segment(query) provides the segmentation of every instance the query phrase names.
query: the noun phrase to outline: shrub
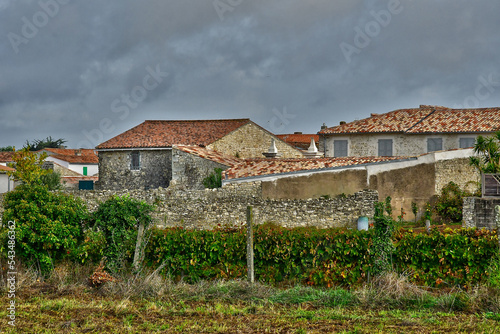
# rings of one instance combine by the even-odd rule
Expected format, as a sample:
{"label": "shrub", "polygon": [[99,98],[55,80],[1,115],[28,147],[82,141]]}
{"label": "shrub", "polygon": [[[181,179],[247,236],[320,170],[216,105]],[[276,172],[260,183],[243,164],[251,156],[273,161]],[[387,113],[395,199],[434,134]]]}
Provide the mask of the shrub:
{"label": "shrub", "polygon": [[465,197],[472,196],[472,194],[467,191],[462,190],[457,184],[451,181],[442,189],[440,197],[438,196],[434,204],[434,210],[443,222],[448,223],[459,223],[462,221],[463,199]]}
{"label": "shrub", "polygon": [[83,225],[88,216],[87,209],[82,201],[66,194],[50,192],[47,187],[38,185],[20,185],[13,191],[6,194],[4,202],[5,210],[3,216],[3,222],[16,221],[16,256],[18,256],[29,265],[36,264],[44,276],[54,267],[54,262],[62,259],[76,256],[75,252],[83,236]]}
{"label": "shrub", "polygon": [[59,172],[51,171],[50,172],[41,176],[41,184],[47,186],[49,190],[58,190],[62,189],[61,180],[61,175]]}
{"label": "shrub", "polygon": [[[375,204],[374,227],[374,236],[371,251],[374,257],[372,273],[376,276],[389,271],[392,269],[392,254],[394,251],[394,246],[392,241],[392,237],[395,223],[390,215],[392,214],[392,210],[390,197],[387,197],[385,203],[379,202]],[[384,215],[384,209],[388,215]]]}
{"label": "shrub", "polygon": [[102,231],[106,243],[106,247],[104,253],[107,258],[107,267],[114,272],[122,270],[132,258],[138,235],[138,231],[139,225],[143,225],[145,231],[149,228],[152,222],[151,213],[155,207],[144,202],[131,198],[128,195],[123,197],[115,196],[100,204],[93,216],[94,224],[94,231]]}
{"label": "shrub", "polygon": [[215,168],[213,173],[211,174],[203,180],[203,185],[207,188],[211,189],[218,188],[222,187],[222,171],[224,171],[220,168]]}

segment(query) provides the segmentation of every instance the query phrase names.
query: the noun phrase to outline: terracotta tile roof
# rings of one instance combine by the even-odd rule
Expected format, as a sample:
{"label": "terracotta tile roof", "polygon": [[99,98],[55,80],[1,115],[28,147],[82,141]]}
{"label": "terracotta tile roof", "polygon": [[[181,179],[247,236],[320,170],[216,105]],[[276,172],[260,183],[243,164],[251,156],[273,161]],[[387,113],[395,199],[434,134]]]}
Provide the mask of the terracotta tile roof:
{"label": "terracotta tile roof", "polygon": [[186,145],[174,145],[173,147],[178,149],[184,152],[196,155],[203,158],[225,165],[229,167],[233,166],[242,162],[243,160],[232,156],[226,155],[216,151],[210,150],[194,145],[190,146]]}
{"label": "terracotta tile roof", "polygon": [[411,157],[343,157],[341,158],[327,158],[305,159],[248,159],[237,165],[225,171],[226,179],[232,179],[256,176],[260,176],[309,170],[316,170],[335,167],[339,167],[398,160],[403,160]]}
{"label": "terracotta tile roof", "polygon": [[278,138],[295,147],[299,148],[303,150],[307,150],[310,145],[311,139],[312,137],[317,145],[319,141],[319,135],[317,134],[279,134],[281,135],[276,135]]}
{"label": "terracotta tile roof", "polygon": [[482,132],[492,132],[500,130],[500,108],[483,108],[481,109],[438,109],[431,116],[427,117],[406,132],[410,133],[459,133]]}
{"label": "terracotta tile roof", "polygon": [[65,149],[48,148],[40,151],[40,152],[45,151],[52,157],[57,159],[71,163],[78,164],[98,164],[98,157],[96,153],[93,149]]}
{"label": "terracotta tile roof", "polygon": [[7,162],[13,162],[12,157],[14,153],[15,152],[10,151],[8,152],[0,152],[0,162],[6,163]]}
{"label": "terracotta tile roof", "polygon": [[15,171],[15,169],[7,166],[0,165],[0,172]]}
{"label": "terracotta tile roof", "polygon": [[206,146],[212,143],[251,121],[248,119],[224,119],[220,120],[186,120],[176,121],[148,120],[133,128],[97,146],[97,149],[139,148],[157,148],[170,147],[173,145],[193,145]]}
{"label": "terracotta tile roof", "polygon": [[384,114],[373,114],[368,118],[355,121],[323,130],[318,133],[323,134],[352,134],[375,133],[407,133],[411,134],[424,133],[461,133],[465,132],[470,133],[491,132],[500,130],[500,108],[462,109],[451,109],[446,107],[421,105],[420,108],[395,110]]}

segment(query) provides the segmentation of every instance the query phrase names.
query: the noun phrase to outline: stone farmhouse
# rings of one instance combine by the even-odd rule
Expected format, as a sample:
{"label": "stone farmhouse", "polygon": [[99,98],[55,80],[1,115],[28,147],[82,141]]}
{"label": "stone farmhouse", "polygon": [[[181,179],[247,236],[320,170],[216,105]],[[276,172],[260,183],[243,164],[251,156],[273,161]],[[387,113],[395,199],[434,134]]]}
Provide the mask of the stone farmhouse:
{"label": "stone farmhouse", "polygon": [[500,130],[500,108],[466,109],[452,109],[444,107],[422,105],[418,108],[397,110],[382,114],[371,114],[371,117],[347,123],[343,122],[337,126],[323,129],[319,132],[320,138],[320,151],[324,152],[325,157],[395,156],[414,156],[438,151],[472,147],[478,134],[487,135]]}
{"label": "stone farmhouse", "polygon": [[270,144],[273,140],[282,157],[289,158],[304,157],[302,152],[281,140],[249,119],[225,119],[221,120],[165,121],[147,121],[97,146],[99,158],[99,180],[95,187],[102,189],[141,189],[166,188],[172,184],[189,189],[203,189],[202,180],[217,168],[226,169],[238,163],[244,158],[256,158],[263,157],[263,152],[267,152]]}

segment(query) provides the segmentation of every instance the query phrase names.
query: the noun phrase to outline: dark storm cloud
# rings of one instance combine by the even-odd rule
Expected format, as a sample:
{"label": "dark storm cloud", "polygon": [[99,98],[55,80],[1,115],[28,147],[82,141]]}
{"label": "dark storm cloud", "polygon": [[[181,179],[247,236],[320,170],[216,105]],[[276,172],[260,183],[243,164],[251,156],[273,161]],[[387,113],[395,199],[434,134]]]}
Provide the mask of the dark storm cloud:
{"label": "dark storm cloud", "polygon": [[21,145],[24,141],[48,136],[66,138],[70,146],[93,146],[147,119],[188,119],[248,117],[270,130],[277,132],[316,132],[324,121],[331,126],[340,121],[366,117],[371,112],[382,112],[425,104],[472,107],[481,106],[500,106],[499,35],[500,22],[496,18],[500,8],[499,2],[454,0],[433,1],[279,0],[272,1],[254,0],[99,1],[55,0],[0,0],[0,146]]}

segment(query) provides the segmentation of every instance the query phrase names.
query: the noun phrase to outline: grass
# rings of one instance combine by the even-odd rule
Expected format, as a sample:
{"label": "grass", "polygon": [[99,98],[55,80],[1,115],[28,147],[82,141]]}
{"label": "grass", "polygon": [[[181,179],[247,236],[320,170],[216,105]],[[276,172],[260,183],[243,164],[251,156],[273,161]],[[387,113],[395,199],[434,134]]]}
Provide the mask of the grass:
{"label": "grass", "polygon": [[176,283],[156,275],[144,274],[124,276],[97,289],[88,287],[89,268],[68,266],[57,268],[53,275],[44,281],[40,281],[29,271],[19,271],[21,284],[16,291],[16,329],[8,325],[7,311],[8,299],[3,285],[0,300],[0,332],[13,333],[177,333],[401,333],[485,333],[500,332],[500,292],[487,287],[479,287],[472,291],[429,291],[411,284],[404,275],[389,274],[373,280],[370,284],[351,290],[341,288],[323,289],[300,286],[283,289],[257,283],[252,285],[244,281],[203,281],[196,284]]}

